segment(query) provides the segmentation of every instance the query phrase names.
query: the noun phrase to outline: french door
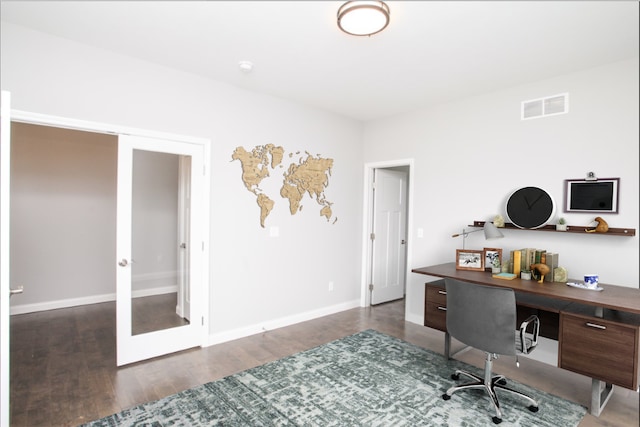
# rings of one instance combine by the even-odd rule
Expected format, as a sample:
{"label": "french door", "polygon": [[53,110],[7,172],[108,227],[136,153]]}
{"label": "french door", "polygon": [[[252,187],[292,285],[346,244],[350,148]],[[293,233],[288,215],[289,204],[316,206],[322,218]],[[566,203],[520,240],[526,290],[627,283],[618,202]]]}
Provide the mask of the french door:
{"label": "french door", "polygon": [[204,288],[206,278],[202,275],[204,259],[205,208],[202,195],[204,190],[204,145],[139,136],[120,135],[118,141],[117,213],[117,238],[115,267],[117,271],[117,361],[118,366],[202,345],[204,337]]}

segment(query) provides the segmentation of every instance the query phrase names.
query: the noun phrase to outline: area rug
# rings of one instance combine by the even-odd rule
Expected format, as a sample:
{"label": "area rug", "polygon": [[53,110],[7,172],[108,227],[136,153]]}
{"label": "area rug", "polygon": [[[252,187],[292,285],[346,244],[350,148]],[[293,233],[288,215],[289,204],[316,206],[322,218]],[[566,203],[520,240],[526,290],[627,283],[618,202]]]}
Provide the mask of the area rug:
{"label": "area rug", "polygon": [[[455,360],[445,361],[441,355],[373,330],[367,330],[329,343],[156,401],[144,404],[84,425],[93,427],[122,426],[388,426],[491,426],[493,413],[488,398],[478,391],[468,391],[456,394],[447,402],[440,397],[454,382],[449,376],[458,368],[480,373],[480,369]],[[524,403],[508,393],[499,394],[503,416],[502,426],[558,427],[576,426],[586,413],[586,408],[566,400],[510,380],[510,386],[527,393],[539,401],[539,412],[531,413]]]}

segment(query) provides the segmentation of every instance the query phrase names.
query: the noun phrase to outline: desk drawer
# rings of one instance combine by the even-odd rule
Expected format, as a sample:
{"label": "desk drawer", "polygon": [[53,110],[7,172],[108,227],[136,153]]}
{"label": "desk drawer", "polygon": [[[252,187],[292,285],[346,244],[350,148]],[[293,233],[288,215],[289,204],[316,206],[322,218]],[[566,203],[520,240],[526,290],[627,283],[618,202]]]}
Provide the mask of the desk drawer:
{"label": "desk drawer", "polygon": [[446,332],[446,306],[441,304],[427,303],[425,313],[425,326],[426,326]]}
{"label": "desk drawer", "polygon": [[446,332],[446,292],[443,279],[438,281],[425,284],[425,310],[424,325],[436,329]]}
{"label": "desk drawer", "polygon": [[560,316],[560,329],[558,362],[559,367],[610,383],[634,390],[638,387],[638,340],[639,330],[638,326],[614,322],[594,317],[562,312]]}
{"label": "desk drawer", "polygon": [[446,306],[446,291],[444,286],[439,286],[439,284],[434,285],[429,283],[426,287],[426,302],[438,303]]}

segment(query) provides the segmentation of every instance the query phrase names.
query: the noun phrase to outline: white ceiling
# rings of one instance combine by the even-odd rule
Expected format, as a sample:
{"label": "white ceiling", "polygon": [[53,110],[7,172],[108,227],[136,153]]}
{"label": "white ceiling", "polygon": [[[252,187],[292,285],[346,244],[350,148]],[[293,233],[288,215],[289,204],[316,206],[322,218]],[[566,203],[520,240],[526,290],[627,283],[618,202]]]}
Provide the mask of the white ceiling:
{"label": "white ceiling", "polygon": [[[638,56],[639,52],[639,10],[637,1],[389,1],[391,21],[387,29],[373,37],[354,37],[341,32],[336,25],[336,12],[342,1],[100,1],[1,1],[2,20],[196,74],[254,91],[270,94],[361,120],[375,119]],[[237,65],[242,59],[255,63],[252,73],[242,73]]]}

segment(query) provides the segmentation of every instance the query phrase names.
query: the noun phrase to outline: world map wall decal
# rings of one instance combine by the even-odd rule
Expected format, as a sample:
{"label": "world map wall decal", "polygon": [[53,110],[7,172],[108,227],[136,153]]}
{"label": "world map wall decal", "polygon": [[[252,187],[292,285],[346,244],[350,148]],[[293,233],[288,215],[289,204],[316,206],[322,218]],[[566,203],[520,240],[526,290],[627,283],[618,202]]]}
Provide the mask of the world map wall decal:
{"label": "world map wall decal", "polygon": [[332,202],[326,199],[325,190],[328,187],[334,160],[330,158],[323,158],[319,154],[315,156],[305,151],[304,156],[299,152],[287,154],[289,159],[300,156],[289,164],[288,168],[284,168],[283,161],[285,157],[284,147],[271,144],[255,146],[250,152],[240,146],[235,149],[232,155],[232,161],[236,160],[240,161],[242,169],[242,180],[247,190],[256,196],[256,201],[260,209],[260,225],[264,228],[266,219],[273,209],[275,205],[274,197],[267,194],[261,189],[260,185],[263,181],[271,176],[270,171],[274,172],[278,168],[283,170],[281,175],[283,180],[280,189],[280,196],[288,200],[290,213],[294,215],[303,209],[303,199],[306,194],[320,205],[319,215],[333,224],[337,223],[337,218],[332,218]]}

